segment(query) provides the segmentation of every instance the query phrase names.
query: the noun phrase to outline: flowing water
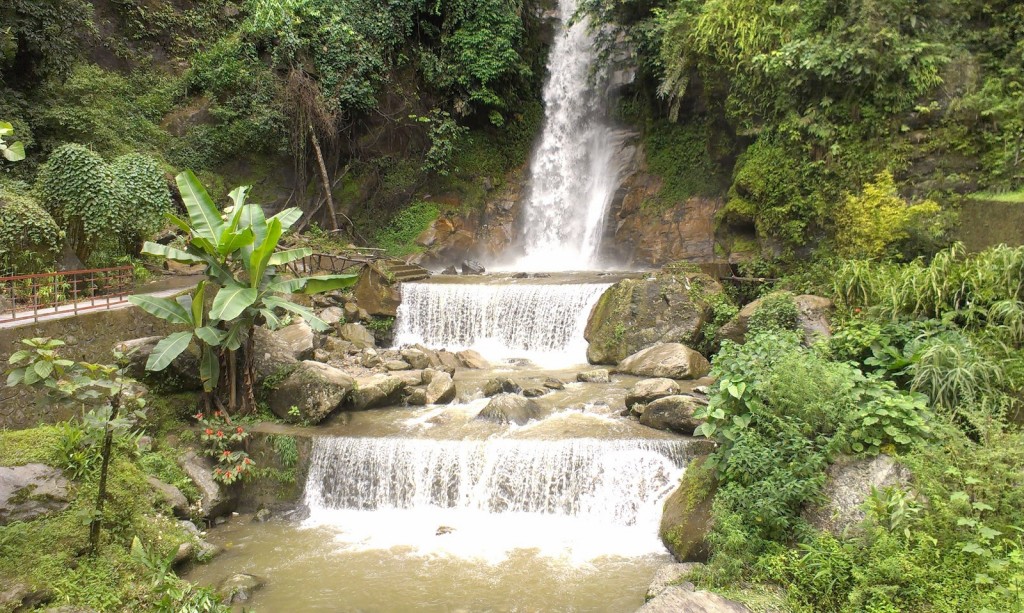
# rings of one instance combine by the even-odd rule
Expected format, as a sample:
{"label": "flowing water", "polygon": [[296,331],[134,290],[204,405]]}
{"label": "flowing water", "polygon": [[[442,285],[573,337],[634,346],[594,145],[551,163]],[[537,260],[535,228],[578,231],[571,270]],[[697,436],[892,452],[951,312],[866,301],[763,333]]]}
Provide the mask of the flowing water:
{"label": "flowing water", "polygon": [[599,252],[607,211],[618,184],[617,169],[613,159],[613,132],[607,121],[606,68],[598,60],[598,52],[586,18],[567,27],[577,8],[577,0],[558,0],[560,24],[548,62],[549,76],[544,88],[545,121],[540,142],[531,160],[528,198],[523,207],[523,256],[512,266],[517,270],[543,271],[592,270],[600,267]]}

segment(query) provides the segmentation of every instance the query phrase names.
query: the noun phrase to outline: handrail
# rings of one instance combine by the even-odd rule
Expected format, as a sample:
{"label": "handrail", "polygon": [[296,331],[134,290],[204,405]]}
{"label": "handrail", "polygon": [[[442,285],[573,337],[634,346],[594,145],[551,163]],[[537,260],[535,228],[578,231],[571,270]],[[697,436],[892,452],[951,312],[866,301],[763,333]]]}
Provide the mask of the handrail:
{"label": "handrail", "polygon": [[59,315],[104,308],[108,309],[125,302],[134,289],[134,268],[130,266],[73,270],[5,276],[0,277],[0,323],[29,320],[37,321]]}

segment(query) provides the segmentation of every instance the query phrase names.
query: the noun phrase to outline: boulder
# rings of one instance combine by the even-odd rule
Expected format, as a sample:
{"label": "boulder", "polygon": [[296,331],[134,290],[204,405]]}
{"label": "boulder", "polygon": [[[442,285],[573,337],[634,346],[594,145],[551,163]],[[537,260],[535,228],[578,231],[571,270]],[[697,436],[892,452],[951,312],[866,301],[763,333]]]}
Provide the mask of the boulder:
{"label": "boulder", "polygon": [[440,366],[439,370],[444,370],[450,374],[454,374],[455,370],[462,365],[458,357],[451,352],[444,350],[434,352],[437,358]]}
{"label": "boulder", "polygon": [[211,520],[231,512],[237,507],[237,500],[233,491],[214,480],[213,473],[214,463],[208,458],[200,456],[193,451],[189,451],[178,457],[178,463],[200,492],[200,512],[203,517]]}
{"label": "boulder", "polygon": [[272,331],[264,327],[256,327],[253,331],[253,366],[259,382],[280,372],[283,368],[314,357],[314,332],[304,321]]}
{"label": "boulder", "polygon": [[450,265],[443,269],[441,274],[446,275],[458,275],[458,271],[454,265]]}
{"label": "boulder", "polygon": [[367,348],[360,352],[359,360],[361,365],[366,368],[375,368],[381,364],[381,359],[379,354],[374,348]]}
{"label": "boulder", "polygon": [[534,398],[543,396],[551,392],[551,389],[543,386],[529,386],[524,388],[521,393],[525,397],[530,398]]}
{"label": "boulder", "polygon": [[0,584],[0,611],[11,611],[18,612],[35,610],[39,607],[52,601],[55,596],[52,590],[45,588],[34,588],[24,583],[13,583],[9,585]]}
{"label": "boulder", "polygon": [[680,343],[666,343],[647,348],[627,357],[615,368],[616,372],[649,377],[680,379],[696,379],[704,376],[710,372],[710,364],[701,354]]}
{"label": "boulder", "polygon": [[663,272],[640,279],[625,279],[615,284],[605,291],[591,312],[585,332],[585,338],[590,343],[587,352],[588,360],[594,364],[617,364],[628,356],[657,343],[680,342],[694,344],[701,339],[701,330],[713,314],[707,297],[723,292],[719,283],[709,276],[702,274],[674,274]]}
{"label": "boulder", "polygon": [[518,425],[525,425],[529,420],[539,418],[541,414],[541,408],[535,401],[516,394],[503,393],[493,397],[490,401],[477,416],[478,419],[484,419],[504,423],[514,423]]}
{"label": "boulder", "polygon": [[552,377],[550,377],[545,379],[543,383],[544,387],[554,390],[565,390],[565,384],[559,379]]}
{"label": "boulder", "polygon": [[425,404],[446,404],[452,402],[456,396],[456,386],[451,376],[445,372],[435,372],[426,388]]}
{"label": "boulder", "polygon": [[683,577],[687,575],[698,567],[703,566],[699,563],[671,563],[663,566],[658,569],[648,588],[646,599],[649,600],[654,598],[670,586],[678,586],[691,591],[695,589],[692,583],[684,581]]}
{"label": "boulder", "polygon": [[410,364],[403,360],[397,359],[391,359],[389,360],[385,360],[382,365],[386,370],[391,371],[404,371],[409,370],[413,367]]}
{"label": "boulder", "polygon": [[463,275],[483,275],[486,271],[484,266],[475,260],[466,260],[461,263],[461,270]]}
{"label": "boulder", "polygon": [[121,342],[115,345],[114,350],[127,356],[127,374],[134,379],[158,382],[167,392],[200,390],[202,383],[199,376],[199,356],[189,348],[173,360],[163,371],[155,372],[145,370],[146,362],[157,344],[164,336],[150,336]]}
{"label": "boulder", "polygon": [[405,400],[406,404],[412,406],[426,406],[427,402],[426,388],[412,388],[408,393]]}
{"label": "boulder", "polygon": [[489,380],[483,386],[482,391],[485,397],[491,397],[503,393],[518,394],[522,391],[522,387],[514,381],[505,377],[497,377]]}
{"label": "boulder", "polygon": [[232,575],[223,581],[218,588],[217,592],[222,598],[224,603],[229,605],[239,603],[244,603],[251,599],[254,592],[263,586],[265,582],[257,576],[245,573],[237,573]]}
{"label": "boulder", "polygon": [[360,410],[391,405],[399,403],[406,386],[402,380],[394,376],[383,374],[368,377],[356,378],[355,386],[349,395],[348,407],[355,410]]}
{"label": "boulder", "polygon": [[435,355],[432,361],[431,356],[425,351],[415,347],[402,349],[400,352],[403,360],[407,362],[413,368],[421,370],[427,368],[439,366]]}
{"label": "boulder", "polygon": [[711,509],[717,485],[713,470],[705,466],[707,456],[701,456],[690,461],[678,487],[665,502],[658,534],[669,551],[680,562],[705,562],[709,554],[706,538],[712,527]]}
{"label": "boulder", "polygon": [[391,376],[395,377],[402,381],[407,387],[417,386],[429,382],[426,377],[426,371],[420,370],[404,370],[391,372]]}
{"label": "boulder", "polygon": [[594,370],[581,372],[577,374],[577,381],[589,383],[607,383],[610,381],[609,372],[607,369],[596,369]]}
{"label": "boulder", "polygon": [[376,342],[374,337],[363,325],[356,323],[349,323],[342,325],[339,329],[339,335],[342,339],[351,342],[357,349],[366,349],[375,347]]}
{"label": "boulder", "polygon": [[366,265],[361,272],[354,288],[354,293],[359,309],[366,311],[368,315],[396,317],[398,307],[401,302],[400,284],[392,283],[388,276],[375,265]]}
{"label": "boulder", "polygon": [[[322,421],[340,406],[355,384],[355,380],[344,371],[322,363],[308,360],[300,363],[268,396],[269,408],[280,418],[288,421],[315,424]],[[297,414],[291,408],[298,408]]]}
{"label": "boulder", "polygon": [[627,393],[625,399],[625,404],[627,408],[631,408],[635,405],[645,405],[657,399],[679,394],[681,390],[679,385],[676,381],[666,378],[653,378],[642,380],[633,385]]}
{"label": "boulder", "polygon": [[489,367],[489,363],[477,352],[473,350],[463,350],[455,354],[461,366],[468,369],[483,369]]}
{"label": "boulder", "polygon": [[662,430],[668,430],[690,436],[704,421],[693,417],[694,412],[706,405],[694,397],[685,395],[674,395],[657,399],[647,405],[640,415],[640,423],[651,428]]}
{"label": "boulder", "polygon": [[175,517],[179,519],[186,519],[190,518],[188,501],[179,489],[173,485],[164,482],[150,475],[147,480],[157,494],[171,509]]}
{"label": "boulder", "polygon": [[348,322],[354,322],[359,320],[359,315],[360,307],[354,302],[346,302],[343,307],[344,315],[344,320]]}
{"label": "boulder", "polygon": [[69,483],[58,469],[42,464],[34,463],[21,466],[0,467],[0,526],[17,521],[29,521],[67,508],[69,504]]}
{"label": "boulder", "polygon": [[663,590],[659,595],[645,603],[636,613],[751,613],[750,609],[740,603],[725,598],[715,593],[704,591],[693,591],[684,586],[672,586]]}
{"label": "boulder", "polygon": [[[793,297],[798,312],[797,325],[804,335],[805,343],[810,344],[819,338],[828,339],[831,335],[830,317],[834,309],[834,304],[830,299],[813,295],[801,295]],[[781,292],[776,292],[753,301],[742,308],[737,315],[719,329],[716,337],[720,340],[728,340],[739,343],[743,343],[749,328],[749,320],[766,299]]]}
{"label": "boulder", "polygon": [[341,308],[336,306],[331,306],[319,312],[318,317],[330,326],[340,323],[346,319],[344,310]]}
{"label": "boulder", "polygon": [[842,457],[827,469],[827,479],[822,492],[824,501],[821,505],[810,507],[804,511],[804,518],[818,530],[827,531],[837,536],[857,527],[866,517],[862,506],[870,495],[872,488],[879,489],[894,487],[906,490],[911,486],[911,472],[887,455],[879,455],[869,458]]}
{"label": "boulder", "polygon": [[333,336],[329,336],[324,339],[323,349],[329,356],[338,357],[348,355],[359,352],[359,348],[349,341]]}

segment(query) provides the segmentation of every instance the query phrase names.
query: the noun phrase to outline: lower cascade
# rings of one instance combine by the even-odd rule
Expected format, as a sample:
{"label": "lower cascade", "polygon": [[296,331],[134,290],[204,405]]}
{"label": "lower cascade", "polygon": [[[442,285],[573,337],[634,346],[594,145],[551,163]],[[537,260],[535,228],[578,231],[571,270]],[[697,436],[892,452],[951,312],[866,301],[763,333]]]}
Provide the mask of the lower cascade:
{"label": "lower cascade", "polygon": [[340,539],[361,547],[382,548],[405,546],[428,552],[442,551],[468,557],[502,557],[514,549],[538,549],[551,555],[589,558],[604,555],[642,555],[664,551],[656,533],[664,500],[678,484],[687,460],[686,441],[663,439],[606,440],[592,439],[532,440],[528,439],[440,440],[406,438],[321,437],[314,442],[304,499],[310,513],[306,526],[332,526],[340,530]]}
{"label": "lower cascade", "polygon": [[397,313],[395,345],[421,344],[431,348],[474,349],[491,358],[525,357],[540,363],[562,362],[568,364],[585,362],[586,342],[582,336],[591,309],[610,284],[515,284],[405,283],[402,287],[402,301]]}

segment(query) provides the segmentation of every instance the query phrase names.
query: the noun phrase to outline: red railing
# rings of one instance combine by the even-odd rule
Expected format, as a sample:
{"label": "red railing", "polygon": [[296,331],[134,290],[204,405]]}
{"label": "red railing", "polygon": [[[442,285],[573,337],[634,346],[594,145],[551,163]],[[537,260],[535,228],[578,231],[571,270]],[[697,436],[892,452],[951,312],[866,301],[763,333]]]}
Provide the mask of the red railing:
{"label": "red railing", "polygon": [[95,309],[109,309],[113,306],[126,302],[134,287],[134,269],[130,266],[109,268],[65,271],[0,277],[0,323],[27,320],[38,321],[60,315],[72,314]]}

